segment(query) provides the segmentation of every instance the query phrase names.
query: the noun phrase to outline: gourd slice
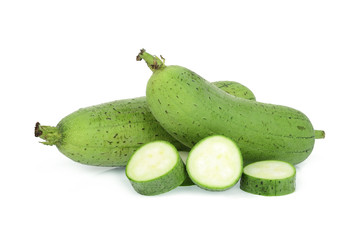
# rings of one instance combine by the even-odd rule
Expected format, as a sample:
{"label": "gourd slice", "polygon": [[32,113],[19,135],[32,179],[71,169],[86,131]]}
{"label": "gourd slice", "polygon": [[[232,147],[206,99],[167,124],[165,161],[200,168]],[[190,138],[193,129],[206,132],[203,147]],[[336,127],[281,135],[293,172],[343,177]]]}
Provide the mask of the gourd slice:
{"label": "gourd slice", "polygon": [[153,141],[155,142],[148,143],[139,148],[131,157],[126,168],[126,175],[130,181],[135,191],[143,195],[155,195],[167,192],[179,186],[185,180],[186,174],[184,165],[176,148],[168,142],[164,141]]}
{"label": "gourd slice", "polygon": [[288,163],[283,161],[273,160],[264,160],[266,161],[261,161],[250,164],[244,167],[244,171],[240,181],[240,188],[245,191],[251,193],[259,195],[270,196],[277,196],[289,194],[295,191],[295,182],[296,170],[294,166]]}
{"label": "gourd slice", "polygon": [[223,136],[215,135],[203,139],[194,146],[190,152],[186,162],[186,168],[190,178],[197,185],[202,188],[207,190],[218,191],[229,189],[237,183],[241,175],[243,166],[243,161],[241,153],[237,145],[233,141],[228,138]]}
{"label": "gourd slice", "polygon": [[[186,173],[186,177],[184,181],[180,186],[191,186],[195,185],[190,178],[187,172]],[[180,156],[184,164],[186,164],[186,161],[188,157],[189,153],[190,152],[184,151],[179,151]]]}

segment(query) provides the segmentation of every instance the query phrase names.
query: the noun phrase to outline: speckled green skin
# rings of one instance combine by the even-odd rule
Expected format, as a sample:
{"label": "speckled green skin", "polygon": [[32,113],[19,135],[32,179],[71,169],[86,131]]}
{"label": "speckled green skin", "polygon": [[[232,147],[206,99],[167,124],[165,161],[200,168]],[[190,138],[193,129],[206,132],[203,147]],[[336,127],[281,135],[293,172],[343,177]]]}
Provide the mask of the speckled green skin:
{"label": "speckled green skin", "polygon": [[157,140],[163,140],[171,142],[178,149],[186,150],[187,148],[172,137],[160,126],[150,112],[146,104],[144,97],[139,98],[115,101],[86,108],[80,109],[62,119],[57,126],[61,134],[62,138],[56,145],[63,154],[75,161],[85,164],[103,166],[125,166],[132,155],[142,144]]}
{"label": "speckled green skin", "polygon": [[[132,155],[142,144],[157,140],[163,140],[171,142],[179,150],[190,150],[175,139],[163,129],[151,114],[146,103],[145,97],[130,99],[120,100],[89,107],[80,109],[63,118],[56,127],[40,127],[42,132],[39,137],[47,141],[45,145],[51,145],[55,144],[60,151],[66,156],[75,161],[83,164],[100,166],[115,167],[125,166]],[[245,98],[253,96],[253,93],[244,86],[236,82],[222,81],[212,83],[216,86],[220,86],[224,90],[228,90],[233,94]],[[49,131],[56,132],[56,134],[50,137]]]}
{"label": "speckled green skin", "polygon": [[[170,171],[163,175],[154,179],[146,181],[137,181],[129,177],[127,171],[126,167],[126,174],[136,192],[140,193],[140,194],[149,196],[156,195],[168,192],[173,189],[179,186],[183,183],[186,178],[186,172],[184,164],[179,155],[176,163]],[[174,146],[174,151],[178,152],[177,151]],[[141,150],[141,148],[138,149]]]}
{"label": "speckled green skin", "polygon": [[278,180],[274,180],[254,178],[254,177],[244,174],[243,174],[241,179],[240,182],[240,188],[245,191],[251,193],[259,195],[268,196],[275,196],[286,195],[291,193],[295,191],[295,176],[289,178]]}
{"label": "speckled green skin", "polygon": [[315,137],[313,126],[307,117],[299,111],[288,107],[257,102],[235,97],[224,93],[197,74],[181,66],[162,66],[157,69],[153,69],[153,74],[147,83],[146,99],[152,113],[168,133],[188,147],[192,147],[200,140],[211,135],[224,135],[235,141],[239,146],[242,152],[245,164],[266,159],[278,159],[294,164],[300,163],[310,155],[314,146]]}
{"label": "speckled green skin", "polygon": [[218,82],[217,82],[216,86],[227,93],[234,96],[239,97],[250,100],[256,100],[255,96],[251,90],[245,86],[239,83],[231,81],[220,81]]}
{"label": "speckled green skin", "polygon": [[294,170],[294,175],[287,178],[281,179],[267,179],[257,178],[249,175],[243,172],[240,182],[240,189],[247,192],[259,195],[268,196],[277,196],[286,195],[294,192],[296,187],[296,175]]}

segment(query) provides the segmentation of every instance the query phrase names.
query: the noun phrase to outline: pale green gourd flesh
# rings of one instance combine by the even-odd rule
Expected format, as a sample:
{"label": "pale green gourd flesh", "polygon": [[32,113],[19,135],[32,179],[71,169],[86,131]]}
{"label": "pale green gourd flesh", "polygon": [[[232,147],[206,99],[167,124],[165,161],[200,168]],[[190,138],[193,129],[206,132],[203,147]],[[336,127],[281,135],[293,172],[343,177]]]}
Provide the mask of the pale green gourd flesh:
{"label": "pale green gourd flesh", "polygon": [[235,142],[225,136],[214,135],[205,138],[200,141],[192,148],[186,161],[186,167],[188,175],[192,181],[201,188],[212,191],[221,191],[229,189],[237,183],[241,176],[243,165],[243,161],[240,149]]}
{"label": "pale green gourd flesh", "polygon": [[185,167],[176,148],[168,142],[164,141],[156,141],[145,144],[135,151],[128,163],[126,167],[126,175],[130,181],[135,191],[143,195],[158,195],[169,191],[177,187],[184,182],[187,175],[186,172]]}

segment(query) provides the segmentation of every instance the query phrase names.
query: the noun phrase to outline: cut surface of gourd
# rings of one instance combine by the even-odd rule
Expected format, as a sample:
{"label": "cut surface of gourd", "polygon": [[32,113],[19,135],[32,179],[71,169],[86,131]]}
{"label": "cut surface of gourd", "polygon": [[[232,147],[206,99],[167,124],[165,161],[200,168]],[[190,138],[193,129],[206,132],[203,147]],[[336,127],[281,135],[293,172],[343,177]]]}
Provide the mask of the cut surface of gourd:
{"label": "cut surface of gourd", "polygon": [[217,135],[215,136],[211,136],[204,139],[197,143],[190,152],[186,162],[187,171],[192,181],[197,185],[202,188],[215,191],[218,190],[225,190],[236,184],[241,176],[243,163],[241,153],[237,145],[227,137]]}
{"label": "cut surface of gourd", "polygon": [[126,167],[126,174],[135,190],[141,194],[146,195],[155,195],[166,192],[180,185],[184,181],[186,174],[184,165],[175,147],[170,143],[163,141],[156,141],[144,145],[137,150],[130,159],[129,163]]}
{"label": "cut surface of gourd", "polygon": [[245,167],[240,183],[240,188],[245,191],[250,193],[267,196],[274,196],[285,195],[291,193],[295,191],[295,180],[296,170],[294,166],[286,162],[275,160],[264,160],[266,161],[261,161],[250,164]]}

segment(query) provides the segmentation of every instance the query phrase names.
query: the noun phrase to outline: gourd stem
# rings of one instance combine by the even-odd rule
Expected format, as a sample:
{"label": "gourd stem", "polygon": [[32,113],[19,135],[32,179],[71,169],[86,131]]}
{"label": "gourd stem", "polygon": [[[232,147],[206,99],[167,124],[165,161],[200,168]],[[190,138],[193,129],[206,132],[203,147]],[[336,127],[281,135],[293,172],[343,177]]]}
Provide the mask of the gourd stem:
{"label": "gourd stem", "polygon": [[315,139],[324,139],[325,137],[325,131],[321,130],[315,130]]}
{"label": "gourd stem", "polygon": [[161,69],[165,67],[165,63],[164,65],[165,60],[166,59],[162,58],[164,60],[162,60],[156,56],[154,56],[146,52],[145,49],[141,49],[139,54],[137,55],[136,60],[138,61],[142,61],[140,60],[144,59],[150,69],[154,72],[157,70]]}
{"label": "gourd stem", "polygon": [[57,143],[61,140],[61,133],[60,133],[58,128],[50,126],[42,126],[38,121],[35,126],[35,137],[39,137],[44,140],[46,141],[40,143],[42,143],[45,145],[53,145]]}

